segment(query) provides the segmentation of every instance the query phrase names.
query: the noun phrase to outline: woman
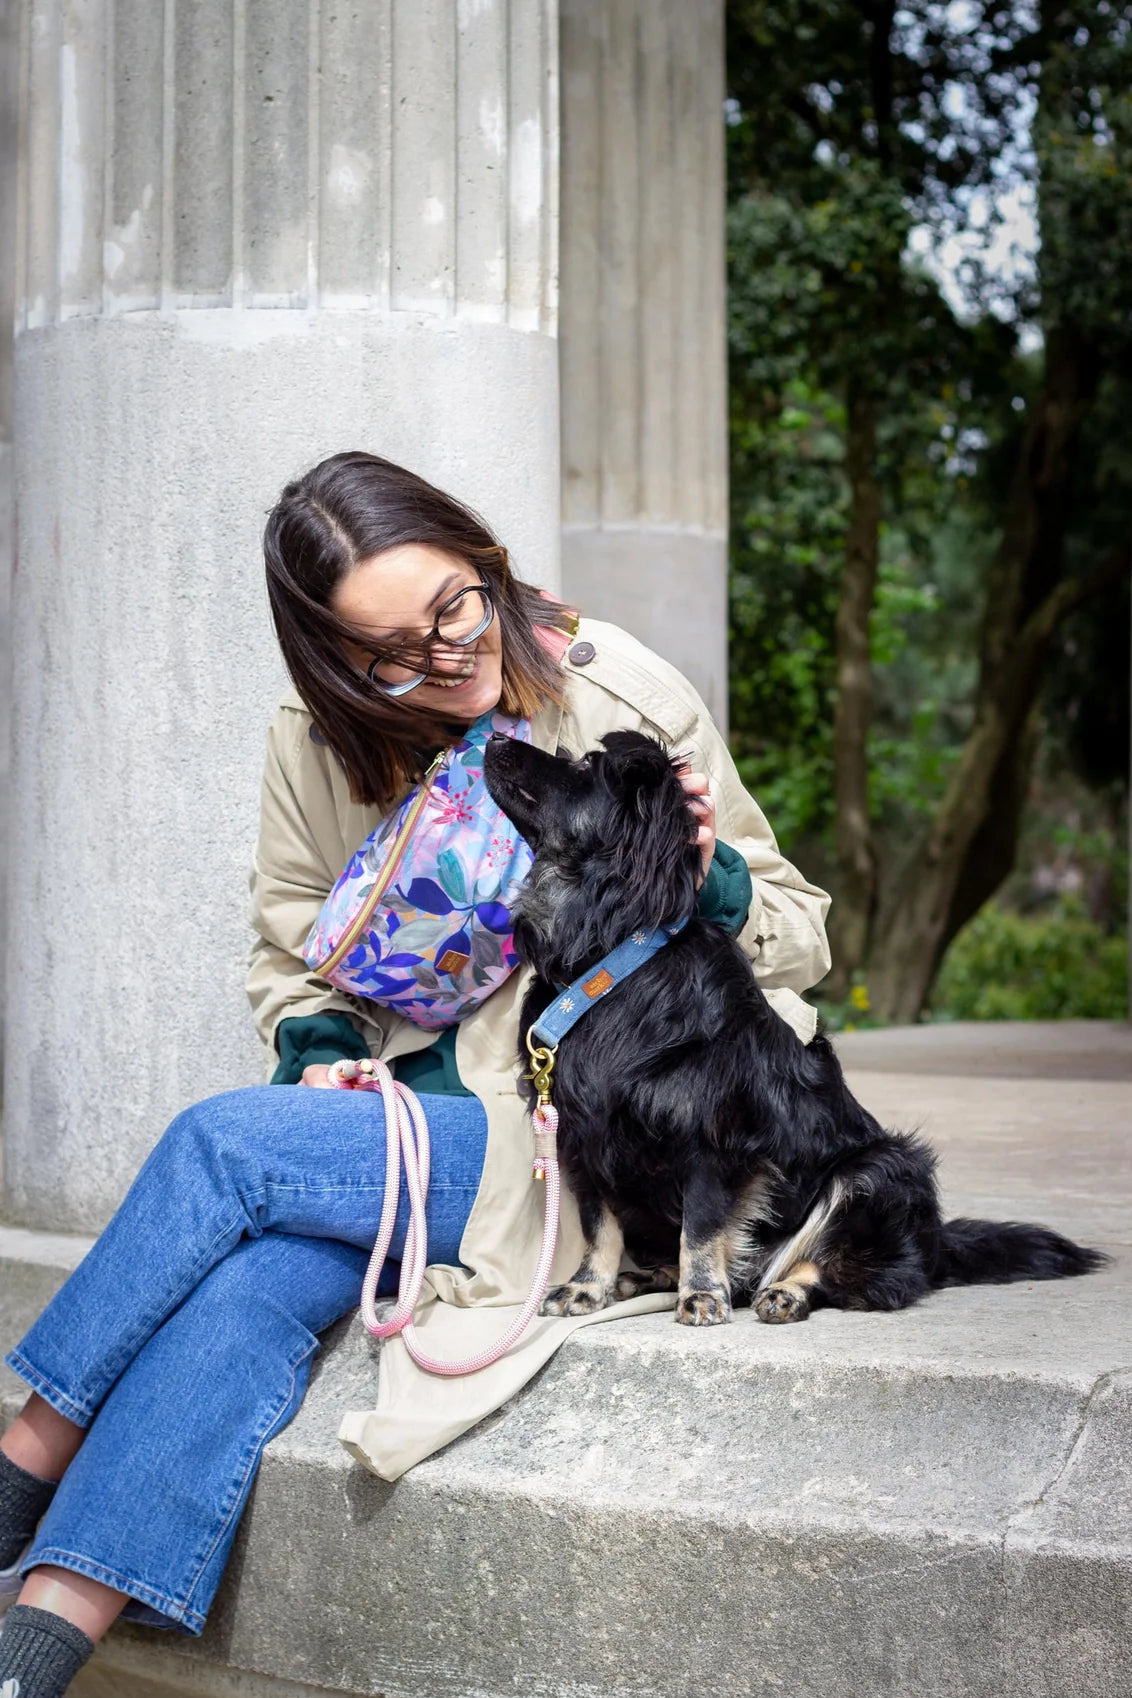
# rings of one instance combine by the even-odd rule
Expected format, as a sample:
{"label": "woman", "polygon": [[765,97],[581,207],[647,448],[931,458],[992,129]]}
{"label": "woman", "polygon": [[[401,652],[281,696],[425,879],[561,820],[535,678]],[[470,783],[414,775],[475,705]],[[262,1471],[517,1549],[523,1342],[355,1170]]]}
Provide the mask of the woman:
{"label": "woman", "polygon": [[[525,1296],[539,1235],[527,1136],[515,1086],[516,1014],[524,979],[519,971],[458,1026],[437,1034],[340,992],[307,968],[302,945],[326,895],[355,848],[463,728],[494,707],[528,719],[540,747],[582,750],[614,727],[649,728],[686,753],[705,869],[699,909],[731,927],[751,957],[757,977],[804,1040],[814,1020],[797,996],[829,968],[822,921],[829,900],[784,861],[701,702],[680,675],[615,627],[582,620],[512,576],[505,552],[473,513],[412,474],[366,453],[336,455],[287,488],[267,521],[265,552],[274,625],[297,693],[286,698],[270,731],[253,886],[256,940],[247,984],[258,1027],[272,1053],[273,1083],[214,1097],[177,1117],[148,1158],[117,1214],[81,1266],[7,1360],[33,1393],[0,1444],[0,1569],[27,1577],[0,1641],[0,1691],[35,1698],[61,1693],[117,1614],[200,1633],[266,1441],[290,1421],[301,1401],[320,1332],[355,1306],[382,1205],[383,1125],[378,1097],[325,1088],[332,1061],[381,1054],[421,1096],[430,1122],[434,1169],[427,1214],[432,1292],[455,1329],[486,1320],[499,1331],[498,1306]],[[495,1381],[441,1382],[429,1420],[411,1401],[354,1431],[349,1448],[391,1478],[500,1401],[538,1365],[518,1352]],[[577,1225],[565,1217],[558,1260],[577,1263]],[[408,1211],[402,1195],[392,1254],[403,1246]]]}

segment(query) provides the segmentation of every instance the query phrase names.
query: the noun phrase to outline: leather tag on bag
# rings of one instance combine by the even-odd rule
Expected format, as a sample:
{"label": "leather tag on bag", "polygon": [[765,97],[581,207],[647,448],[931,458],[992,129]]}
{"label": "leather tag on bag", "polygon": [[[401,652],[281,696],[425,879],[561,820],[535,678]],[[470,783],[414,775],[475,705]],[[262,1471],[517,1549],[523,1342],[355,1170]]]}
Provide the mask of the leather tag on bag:
{"label": "leather tag on bag", "polygon": [[453,949],[448,949],[436,960],[436,969],[440,972],[446,974],[455,974],[463,970],[470,958],[467,954]]}

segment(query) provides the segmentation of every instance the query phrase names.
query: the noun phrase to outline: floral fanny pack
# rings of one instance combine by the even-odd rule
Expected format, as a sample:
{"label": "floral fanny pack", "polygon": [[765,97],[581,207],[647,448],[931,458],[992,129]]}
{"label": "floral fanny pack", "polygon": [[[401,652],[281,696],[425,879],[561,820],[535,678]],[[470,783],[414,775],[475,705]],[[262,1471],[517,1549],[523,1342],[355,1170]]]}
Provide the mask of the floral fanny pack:
{"label": "floral fanny pack", "polygon": [[484,753],[488,738],[496,732],[530,742],[530,723],[494,711],[475,721],[458,744],[440,754],[420,785],[358,848],[329,894],[304,946],[305,960],[318,975],[343,990],[390,1007],[420,1027],[434,1031],[457,1023],[505,981],[519,962],[513,946],[511,909],[533,860],[532,851],[494,801],[484,783]]}

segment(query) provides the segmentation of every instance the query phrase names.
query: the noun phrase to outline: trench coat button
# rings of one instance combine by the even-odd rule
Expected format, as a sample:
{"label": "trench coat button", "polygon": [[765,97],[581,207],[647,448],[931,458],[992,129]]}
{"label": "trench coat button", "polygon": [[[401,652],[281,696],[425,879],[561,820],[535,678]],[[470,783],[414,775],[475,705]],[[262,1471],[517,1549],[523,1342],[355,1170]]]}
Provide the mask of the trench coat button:
{"label": "trench coat button", "polygon": [[327,740],[317,726],[312,722],[309,729],[309,736],[311,741],[318,746],[327,747]]}
{"label": "trench coat button", "polygon": [[575,644],[569,649],[568,658],[573,665],[580,666],[586,665],[592,661],[596,653],[595,647],[591,642],[582,641]]}

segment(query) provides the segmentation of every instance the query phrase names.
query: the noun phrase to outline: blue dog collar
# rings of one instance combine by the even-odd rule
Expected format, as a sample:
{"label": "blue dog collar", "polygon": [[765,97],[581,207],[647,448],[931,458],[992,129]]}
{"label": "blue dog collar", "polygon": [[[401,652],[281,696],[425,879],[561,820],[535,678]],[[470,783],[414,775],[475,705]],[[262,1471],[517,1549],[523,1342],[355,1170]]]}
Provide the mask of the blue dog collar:
{"label": "blue dog collar", "polygon": [[530,1035],[552,1050],[592,1006],[656,954],[682,929],[687,920],[683,919],[673,926],[659,926],[649,932],[639,931],[604,956],[596,966],[572,982],[530,1027]]}

